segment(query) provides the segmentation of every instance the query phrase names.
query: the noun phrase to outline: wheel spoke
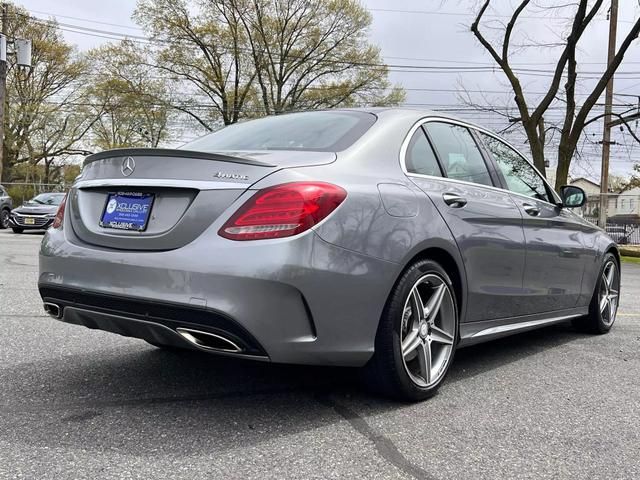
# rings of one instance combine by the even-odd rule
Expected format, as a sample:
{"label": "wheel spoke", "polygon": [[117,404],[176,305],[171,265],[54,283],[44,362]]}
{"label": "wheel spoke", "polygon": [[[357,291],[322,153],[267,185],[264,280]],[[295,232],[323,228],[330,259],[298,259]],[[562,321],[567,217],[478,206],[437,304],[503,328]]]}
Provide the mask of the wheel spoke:
{"label": "wheel spoke", "polygon": [[431,324],[437,315],[443,300],[445,293],[447,292],[446,285],[443,283],[436,289],[425,307],[425,317]]}
{"label": "wheel spoke", "polygon": [[615,315],[615,304],[610,298],[608,302],[609,310],[609,322],[613,322]]}
{"label": "wheel spoke", "polygon": [[609,290],[613,287],[613,283],[615,275],[615,268],[613,263],[609,263],[608,268],[609,269],[605,269],[605,279],[607,287],[607,290]]}
{"label": "wheel spoke", "polygon": [[410,354],[417,348],[421,341],[421,340],[418,334],[418,329],[416,328],[409,332],[407,336],[402,343],[402,353],[405,358]]}
{"label": "wheel spoke", "polygon": [[601,283],[601,288],[602,292],[605,296],[608,294],[609,290],[608,281],[606,276],[604,272],[603,271]]}
{"label": "wheel spoke", "polygon": [[421,347],[418,351],[418,358],[420,370],[420,374],[428,385],[431,381],[431,351],[429,343],[425,342],[426,343],[421,343]]}
{"label": "wheel spoke", "polygon": [[603,295],[603,296],[600,300],[600,313],[604,313],[605,309],[606,309],[608,304],[609,304],[609,298],[607,295]]}
{"label": "wheel spoke", "polygon": [[431,328],[431,337],[432,341],[443,344],[448,345],[453,345],[453,336],[438,327],[434,325]]}
{"label": "wheel spoke", "polygon": [[412,290],[411,295],[412,301],[414,305],[414,309],[418,318],[415,320],[418,322],[425,317],[425,306],[423,302],[420,294],[416,285]]}

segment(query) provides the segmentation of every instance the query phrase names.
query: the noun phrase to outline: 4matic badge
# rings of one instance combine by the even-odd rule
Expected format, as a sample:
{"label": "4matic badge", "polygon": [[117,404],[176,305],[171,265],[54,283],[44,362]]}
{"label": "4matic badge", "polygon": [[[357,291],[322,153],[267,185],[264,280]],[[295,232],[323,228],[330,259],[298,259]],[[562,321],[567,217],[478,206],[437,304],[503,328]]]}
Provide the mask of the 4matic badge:
{"label": "4matic badge", "polygon": [[234,174],[219,171],[215,174],[214,175],[215,178],[227,179],[238,180],[249,180],[249,179],[248,175]]}

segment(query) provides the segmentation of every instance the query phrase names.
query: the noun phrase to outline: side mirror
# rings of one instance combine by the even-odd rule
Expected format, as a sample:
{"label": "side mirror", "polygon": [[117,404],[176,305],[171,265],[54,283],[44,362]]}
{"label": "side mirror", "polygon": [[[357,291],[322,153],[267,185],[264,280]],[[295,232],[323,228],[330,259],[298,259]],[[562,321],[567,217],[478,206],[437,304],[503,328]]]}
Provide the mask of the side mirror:
{"label": "side mirror", "polygon": [[562,206],[568,208],[577,208],[582,206],[587,202],[587,197],[583,189],[579,187],[570,185],[565,185],[560,188],[560,196],[562,200]]}

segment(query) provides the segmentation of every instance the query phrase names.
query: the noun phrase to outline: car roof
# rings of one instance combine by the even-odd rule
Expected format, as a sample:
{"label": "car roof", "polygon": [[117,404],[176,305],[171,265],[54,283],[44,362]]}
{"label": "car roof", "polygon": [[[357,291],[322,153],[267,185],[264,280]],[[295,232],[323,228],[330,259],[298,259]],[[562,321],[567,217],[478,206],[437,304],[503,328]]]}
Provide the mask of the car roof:
{"label": "car roof", "polygon": [[420,108],[407,106],[403,106],[399,107],[370,107],[348,108],[341,108],[326,110],[324,111],[351,111],[369,113],[379,116],[413,116],[417,122],[420,118],[430,117],[437,117],[457,121],[476,126],[481,129],[485,129],[481,124],[477,124],[468,120],[443,112]]}

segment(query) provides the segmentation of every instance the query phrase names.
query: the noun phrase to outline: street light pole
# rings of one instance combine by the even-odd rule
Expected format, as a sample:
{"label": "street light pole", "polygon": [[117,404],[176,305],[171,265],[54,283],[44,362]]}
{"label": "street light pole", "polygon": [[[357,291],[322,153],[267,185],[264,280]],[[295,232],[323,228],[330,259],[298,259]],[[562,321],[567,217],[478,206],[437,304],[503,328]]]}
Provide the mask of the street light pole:
{"label": "street light pole", "polygon": [[[606,87],[605,100],[605,109],[602,147],[601,183],[600,188],[601,192],[600,199],[599,218],[598,223],[601,228],[605,228],[606,224],[608,203],[608,186],[610,151],[611,141],[611,117],[613,98],[613,90],[614,76],[612,75]],[[609,20],[610,20],[608,54],[607,65],[611,64],[615,56],[616,50],[617,21],[618,17],[618,0],[612,0]]]}

